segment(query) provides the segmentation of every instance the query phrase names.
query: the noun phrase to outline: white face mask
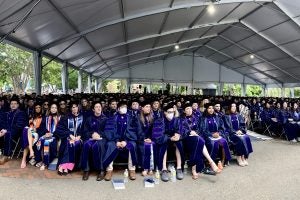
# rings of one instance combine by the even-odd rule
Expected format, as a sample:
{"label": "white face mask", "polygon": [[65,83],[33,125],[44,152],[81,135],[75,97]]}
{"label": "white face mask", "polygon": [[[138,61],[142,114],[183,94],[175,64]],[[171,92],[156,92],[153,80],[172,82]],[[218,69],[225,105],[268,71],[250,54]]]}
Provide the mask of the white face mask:
{"label": "white face mask", "polygon": [[174,113],[167,113],[166,118],[170,120],[172,120],[174,117]]}
{"label": "white face mask", "polygon": [[119,112],[120,110],[120,114],[126,114],[127,112],[127,108],[125,107],[121,107],[123,108],[120,108]]}

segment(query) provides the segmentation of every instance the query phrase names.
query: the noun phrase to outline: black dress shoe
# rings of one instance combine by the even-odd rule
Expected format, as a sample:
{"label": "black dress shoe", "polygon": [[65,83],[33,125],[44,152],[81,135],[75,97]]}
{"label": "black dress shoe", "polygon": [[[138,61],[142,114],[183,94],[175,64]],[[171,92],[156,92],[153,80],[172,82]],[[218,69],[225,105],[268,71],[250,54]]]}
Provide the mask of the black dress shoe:
{"label": "black dress shoe", "polygon": [[208,168],[204,168],[202,171],[203,174],[210,175],[214,175],[215,177],[216,173],[217,172],[215,172],[209,168],[207,167]]}
{"label": "black dress shoe", "polygon": [[104,174],[102,173],[100,172],[102,171],[100,171],[97,176],[96,181],[102,181],[104,178]]}
{"label": "black dress shoe", "polygon": [[63,172],[59,171],[57,171],[57,174],[61,176],[63,175]]}
{"label": "black dress shoe", "polygon": [[89,176],[89,171],[84,171],[82,179],[84,181],[88,180]]}

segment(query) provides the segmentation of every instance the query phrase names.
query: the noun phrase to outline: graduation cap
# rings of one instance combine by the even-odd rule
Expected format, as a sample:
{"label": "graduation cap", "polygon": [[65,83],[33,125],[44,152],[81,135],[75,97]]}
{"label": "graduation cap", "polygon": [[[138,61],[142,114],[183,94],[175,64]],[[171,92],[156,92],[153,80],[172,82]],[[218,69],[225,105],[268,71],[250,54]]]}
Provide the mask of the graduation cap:
{"label": "graduation cap", "polygon": [[165,112],[170,109],[174,107],[174,104],[172,103],[168,103],[167,105],[163,107],[163,111],[165,111]]}
{"label": "graduation cap", "polygon": [[206,103],[205,106],[206,109],[210,107],[210,106],[214,107],[215,104],[213,103]]}
{"label": "graduation cap", "polygon": [[75,100],[71,101],[69,104],[70,106],[74,105],[79,106],[79,102]]}
{"label": "graduation cap", "polygon": [[151,102],[146,100],[140,103],[141,108],[142,107],[146,107],[144,106],[149,105],[151,106]]}
{"label": "graduation cap", "polygon": [[19,104],[19,97],[17,95],[13,95],[10,100],[10,102],[15,101]]}
{"label": "graduation cap", "polygon": [[34,107],[39,106],[41,106],[42,108],[43,102],[41,101],[36,101],[34,105]]}
{"label": "graduation cap", "polygon": [[58,102],[54,101],[50,102],[49,103],[49,107],[50,109],[52,105],[56,105],[58,109],[59,107]]}
{"label": "graduation cap", "polygon": [[119,108],[125,105],[127,106],[127,102],[125,101],[121,101],[117,104],[117,108]]}
{"label": "graduation cap", "polygon": [[185,103],[182,107],[184,111],[187,107],[192,107],[192,104],[190,103]]}

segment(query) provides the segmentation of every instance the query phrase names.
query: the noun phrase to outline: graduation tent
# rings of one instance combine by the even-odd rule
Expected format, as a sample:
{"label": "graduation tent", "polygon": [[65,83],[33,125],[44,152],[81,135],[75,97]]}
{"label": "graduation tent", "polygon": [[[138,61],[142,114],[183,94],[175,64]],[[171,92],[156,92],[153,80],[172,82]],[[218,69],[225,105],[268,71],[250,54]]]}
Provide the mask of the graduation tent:
{"label": "graduation tent", "polygon": [[41,93],[41,73],[42,67],[41,56],[47,56],[63,63],[64,86],[66,91],[67,83],[67,66],[71,66],[81,71],[85,71],[90,74],[89,78],[94,77],[101,80],[110,77],[119,77],[140,80],[167,80],[188,81],[195,85],[208,81],[228,81],[244,83],[256,83],[266,86],[270,84],[284,86],[296,86],[300,81],[300,6],[297,0],[158,0],[27,0],[0,0],[0,42],[5,41],[33,51],[35,59],[35,78],[37,82],[37,92]]}

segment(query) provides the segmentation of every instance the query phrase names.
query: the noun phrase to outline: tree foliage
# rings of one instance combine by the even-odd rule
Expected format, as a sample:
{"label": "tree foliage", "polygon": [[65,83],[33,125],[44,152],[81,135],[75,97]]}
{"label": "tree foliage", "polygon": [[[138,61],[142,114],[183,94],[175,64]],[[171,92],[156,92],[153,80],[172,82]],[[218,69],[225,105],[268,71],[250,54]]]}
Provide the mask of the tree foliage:
{"label": "tree foliage", "polygon": [[49,58],[43,57],[42,62],[42,63],[44,66],[47,62],[48,64],[42,68],[42,83],[44,90],[44,92],[57,92],[57,90],[62,88],[62,84],[61,75],[62,64],[55,61],[51,61],[49,64]]}
{"label": "tree foliage", "polygon": [[19,94],[23,92],[25,92],[25,90],[31,78],[33,78],[33,57],[32,53],[23,50],[7,44],[0,44],[0,72],[1,76],[0,85],[2,87],[5,85],[12,85],[14,93]]}
{"label": "tree foliage", "polygon": [[258,85],[247,85],[246,94],[248,96],[261,96],[262,92],[262,87]]}
{"label": "tree foliage", "polygon": [[237,96],[241,96],[242,92],[241,84],[224,84],[223,90],[223,94],[226,95]]}

